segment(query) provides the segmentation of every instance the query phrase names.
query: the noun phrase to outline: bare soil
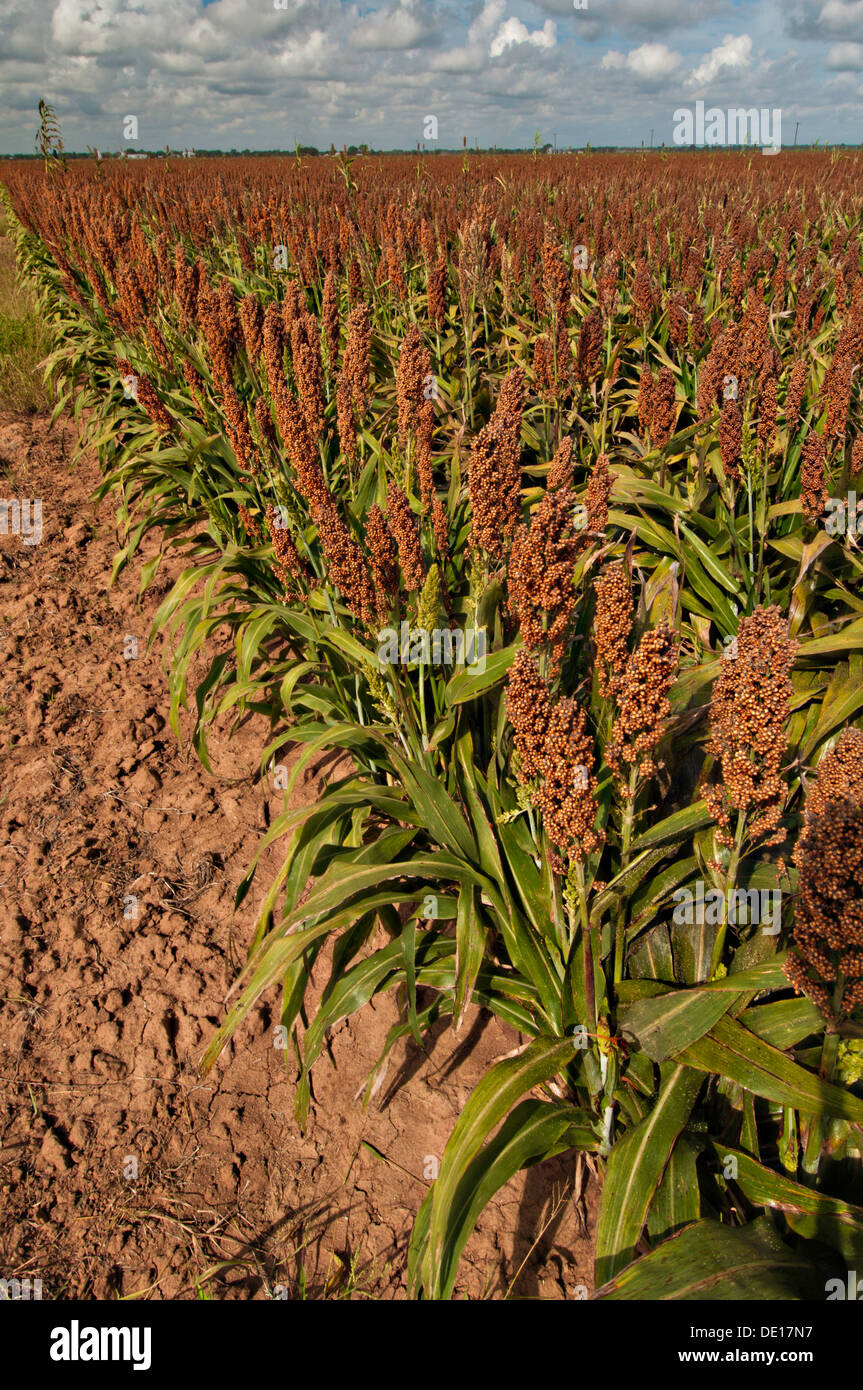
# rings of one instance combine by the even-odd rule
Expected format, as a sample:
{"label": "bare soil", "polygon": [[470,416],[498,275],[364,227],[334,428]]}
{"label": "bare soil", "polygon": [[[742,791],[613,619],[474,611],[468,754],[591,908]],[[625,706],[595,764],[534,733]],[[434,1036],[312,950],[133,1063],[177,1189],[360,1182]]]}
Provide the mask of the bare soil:
{"label": "bare soil", "polygon": [[[179,572],[179,560],[167,560],[138,606],[141,564],[157,552],[154,536],[111,589],[107,587],[117,542],[110,498],[95,513],[90,499],[99,479],[96,461],[85,456],[73,468],[74,436],[70,425],[0,414],[0,495],[43,499],[42,544],[29,546],[15,534],[0,539],[0,1278],[42,1278],[43,1298],[404,1297],[406,1248],[412,1221],[460,1109],[490,1063],[519,1044],[519,1036],[476,1010],[458,1038],[442,1025],[421,1051],[411,1042],[396,1052],[383,1087],[364,1112],[359,1095],[398,1014],[391,994],[335,1028],[316,1072],[308,1128],[300,1135],[293,1116],[295,1069],[274,1045],[278,992],[239,1031],[211,1075],[203,1079],[197,1064],[224,1012],[225,996],[245,955],[261,896],[279,862],[278,843],[265,854],[253,890],[234,916],[234,894],[282,797],[257,777],[269,726],[256,715],[229,740],[224,729],[213,738],[213,776],[168,727],[167,645],[146,649],[153,614]],[[486,1210],[462,1260],[458,1296],[576,1298],[592,1287],[591,1228],[597,1189],[588,1170],[566,1156],[517,1175]],[[295,804],[311,801],[344,767],[323,756],[294,795]],[[127,660],[129,635],[138,640],[138,657]]]}

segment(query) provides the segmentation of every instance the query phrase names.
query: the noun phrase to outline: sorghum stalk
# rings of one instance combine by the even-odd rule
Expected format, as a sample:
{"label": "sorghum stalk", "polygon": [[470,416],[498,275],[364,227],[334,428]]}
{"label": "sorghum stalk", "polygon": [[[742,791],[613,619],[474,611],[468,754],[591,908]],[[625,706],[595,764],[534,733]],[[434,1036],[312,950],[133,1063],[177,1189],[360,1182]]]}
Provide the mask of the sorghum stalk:
{"label": "sorghum stalk", "polygon": [[710,978],[715,979],[722,960],[728,924],[728,907],[731,892],[735,889],[746,823],[746,813],[742,808],[738,813],[735,836],[725,880],[725,899],[722,909],[722,920],[714,945],[712,956]]}
{"label": "sorghum stalk", "polygon": [[[563,901],[562,884],[557,875],[551,874],[552,916],[556,941],[564,960],[570,954],[575,930],[571,913],[567,910]],[[528,802],[527,809],[533,826],[531,807]],[[537,853],[547,853],[547,846]],[[567,915],[564,921],[563,911]]]}
{"label": "sorghum stalk", "polygon": [[751,470],[747,469],[747,489],[748,505],[749,527],[749,568],[750,576],[752,576],[754,567],[754,520],[752,483]]}
{"label": "sorghum stalk", "polygon": [[[621,872],[629,865],[632,833],[634,822],[634,810],[637,793],[638,777],[638,769],[634,765],[630,770],[630,774],[628,790],[621,828],[621,851],[620,868]],[[622,981],[626,946],[626,912],[625,905],[622,900],[618,907],[615,935],[613,978],[615,986]]]}
{"label": "sorghum stalk", "polygon": [[[827,1127],[825,1120],[822,1116],[813,1116],[810,1123],[804,1152],[803,1163],[804,1173],[810,1176],[817,1176]],[[838,1055],[840,1036],[837,1029],[828,1027],[824,1039],[819,1070],[819,1077],[829,1084],[833,1083]],[[840,972],[837,976],[831,1003],[834,1014],[838,1016],[845,988],[845,976]]]}
{"label": "sorghum stalk", "polygon": [[760,509],[762,521],[759,537],[759,558],[755,589],[755,596],[757,603],[761,604],[762,596],[762,587],[764,572],[764,563],[766,534],[768,529],[766,500],[767,496],[767,462],[765,458],[761,479],[761,502]]}
{"label": "sorghum stalk", "polygon": [[581,929],[584,959],[584,987],[587,1015],[586,1025],[588,1033],[595,1037],[597,1030],[597,1021],[593,954],[583,861],[579,859],[574,861],[576,888],[579,911],[579,921]]}

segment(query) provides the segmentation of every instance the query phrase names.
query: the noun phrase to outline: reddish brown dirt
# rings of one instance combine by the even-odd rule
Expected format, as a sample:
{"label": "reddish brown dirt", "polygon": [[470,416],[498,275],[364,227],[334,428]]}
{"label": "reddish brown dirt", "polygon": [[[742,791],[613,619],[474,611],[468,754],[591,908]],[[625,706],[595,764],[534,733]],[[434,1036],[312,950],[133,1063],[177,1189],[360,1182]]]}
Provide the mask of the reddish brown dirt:
{"label": "reddish brown dirt", "polygon": [[[520,1041],[491,1017],[474,1014],[460,1038],[441,1027],[422,1052],[412,1044],[396,1053],[377,1100],[364,1112],[357,1097],[398,1014],[391,994],[337,1027],[315,1074],[310,1122],[304,1137],[293,1122],[294,1075],[272,1043],[277,994],[242,1027],[213,1073],[203,1080],[196,1065],[223,1012],[225,994],[245,954],[257,904],[278,862],[278,844],[264,858],[252,892],[234,918],[234,893],[281,798],[256,777],[268,727],[256,717],[228,740],[223,730],[213,741],[214,776],[171,733],[163,644],[145,651],[152,616],[180,569],[168,559],[138,608],[141,559],[107,589],[116,542],[110,499],[96,515],[89,500],[99,475],[91,458],[72,466],[74,435],[39,418],[0,418],[0,494],[43,499],[43,538],[37,547],[0,537],[0,1277],[41,1277],[44,1298],[236,1298],[345,1296],[404,1297],[406,1244],[415,1212],[460,1108],[489,1064]],[[592,1285],[589,1228],[595,1204],[594,1180],[565,1158],[518,1175],[487,1209],[462,1261],[456,1293],[472,1297],[572,1297]],[[309,774],[294,800],[307,803],[338,770],[330,757]],[[138,659],[123,657],[128,634],[138,637]],[[138,897],[138,919],[123,916],[129,894]]]}

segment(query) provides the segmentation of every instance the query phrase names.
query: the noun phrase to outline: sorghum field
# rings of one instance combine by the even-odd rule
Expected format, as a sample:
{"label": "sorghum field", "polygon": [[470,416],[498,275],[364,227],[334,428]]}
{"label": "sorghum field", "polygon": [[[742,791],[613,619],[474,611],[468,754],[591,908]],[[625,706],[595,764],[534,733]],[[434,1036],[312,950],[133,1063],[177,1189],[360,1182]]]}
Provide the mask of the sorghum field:
{"label": "sorghum field", "polygon": [[[5,202],[14,222],[19,261],[53,338],[47,373],[61,413],[79,420],[82,447],[96,450],[123,535],[115,576],[154,532],[160,548],[143,575],[151,583],[164,556],[183,565],[153,624],[171,639],[170,721],[191,709],[196,753],[208,767],[208,732],[226,714],[270,721],[259,764],[286,800],[257,853],[277,847],[279,870],[264,880],[252,862],[237,897],[261,903],[253,949],[200,1064],[207,1071],[262,997],[272,1000],[286,1065],[297,1068],[296,1126],[304,1128],[330,1029],[390,990],[400,1011],[359,1104],[375,1104],[376,1081],[395,1046],[448,1020],[457,1042],[470,1004],[496,1015],[521,1043],[489,1068],[463,1107],[412,1227],[408,1292],[445,1300],[458,1288],[460,1255],[485,1205],[516,1171],[557,1155],[588,1166],[601,1183],[594,1299],[815,1299],[863,1258],[863,730],[863,607],[855,489],[863,487],[862,155],[857,152],[714,153],[285,159],[7,165]],[[315,803],[287,810],[292,786],[322,749],[351,759]],[[311,970],[333,942],[322,1000],[307,1007]],[[189,689],[187,673],[204,656],[207,676]]]}

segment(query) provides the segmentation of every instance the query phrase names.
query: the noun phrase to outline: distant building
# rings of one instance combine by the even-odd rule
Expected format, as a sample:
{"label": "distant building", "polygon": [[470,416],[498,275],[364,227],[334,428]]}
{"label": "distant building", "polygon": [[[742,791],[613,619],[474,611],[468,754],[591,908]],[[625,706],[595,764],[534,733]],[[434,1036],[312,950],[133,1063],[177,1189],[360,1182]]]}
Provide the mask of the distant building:
{"label": "distant building", "polygon": [[189,147],[183,149],[182,153],[182,157],[186,158],[190,158],[195,156],[195,151]]}

